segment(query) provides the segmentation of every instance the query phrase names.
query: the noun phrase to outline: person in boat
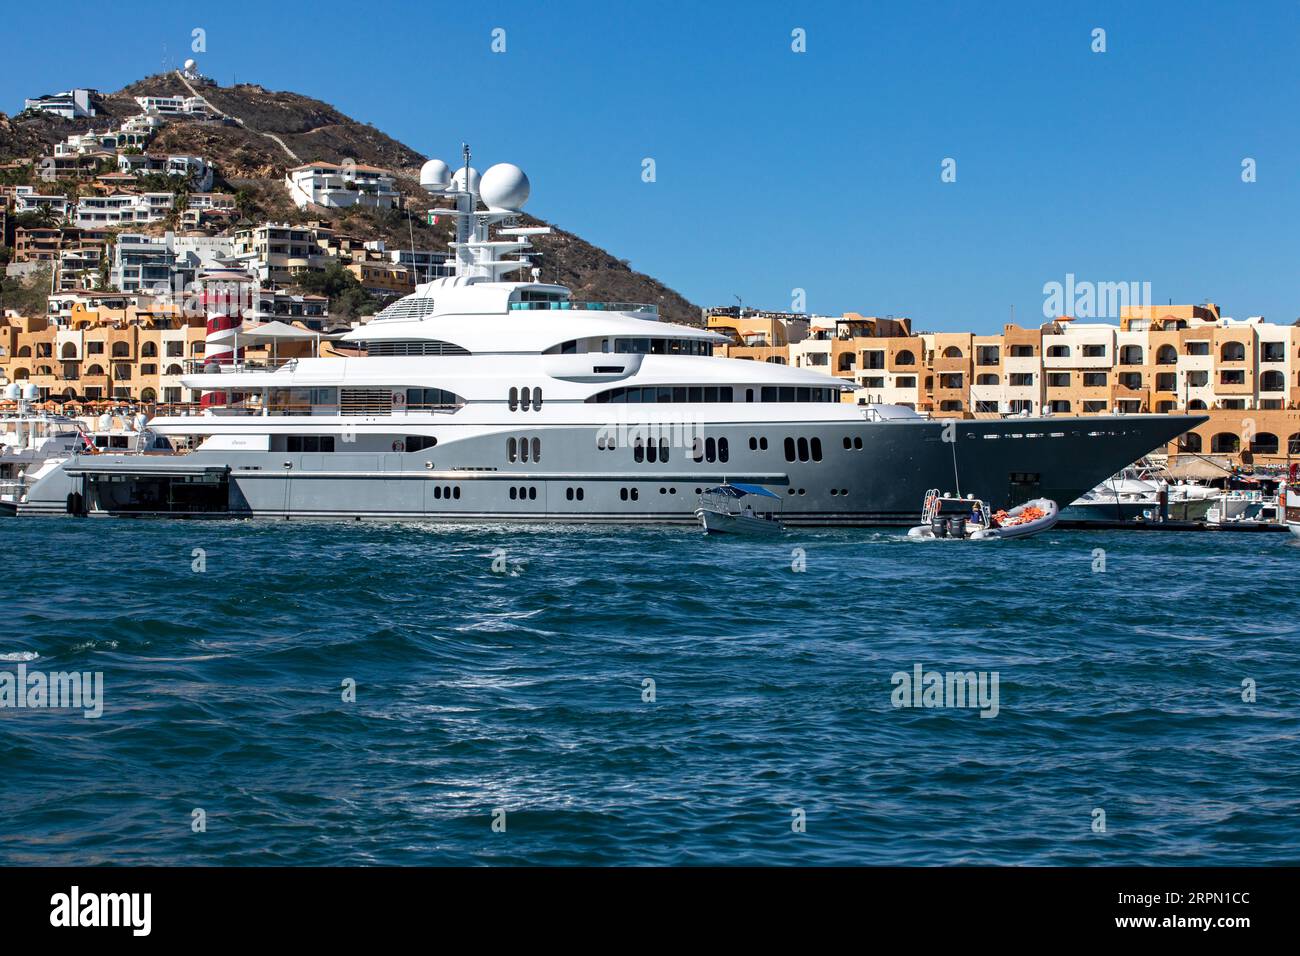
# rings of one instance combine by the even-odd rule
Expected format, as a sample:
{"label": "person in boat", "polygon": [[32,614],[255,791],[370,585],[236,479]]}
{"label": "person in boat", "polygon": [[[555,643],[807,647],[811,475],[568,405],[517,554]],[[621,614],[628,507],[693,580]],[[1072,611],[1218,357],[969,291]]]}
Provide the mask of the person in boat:
{"label": "person in boat", "polygon": [[742,512],[743,516],[750,518],[755,518],[755,513],[751,505],[747,504]]}

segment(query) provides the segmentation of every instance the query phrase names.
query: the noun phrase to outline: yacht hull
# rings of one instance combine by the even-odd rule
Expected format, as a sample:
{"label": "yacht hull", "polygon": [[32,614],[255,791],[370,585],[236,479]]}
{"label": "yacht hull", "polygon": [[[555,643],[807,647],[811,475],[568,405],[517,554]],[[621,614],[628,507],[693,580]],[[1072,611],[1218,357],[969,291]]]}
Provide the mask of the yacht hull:
{"label": "yacht hull", "polygon": [[[926,491],[936,487],[982,498],[994,508],[1010,508],[1036,497],[1071,502],[1098,483],[1203,420],[1195,417],[1157,416],[937,421],[918,419],[767,423],[709,423],[702,429],[711,439],[727,438],[727,460],[693,461],[691,448],[671,448],[667,462],[636,461],[631,447],[599,449],[594,426],[532,426],[546,453],[529,463],[507,461],[506,440],[520,428],[465,426],[466,437],[458,437],[456,425],[439,426],[437,447],[415,452],[196,451],[185,455],[77,456],[35,486],[19,510],[22,515],[61,514],[450,521],[653,522],[693,523],[701,490],[724,481],[757,483],[783,495],[785,525],[912,525]],[[821,460],[790,461],[790,446],[801,450],[817,438]]]}

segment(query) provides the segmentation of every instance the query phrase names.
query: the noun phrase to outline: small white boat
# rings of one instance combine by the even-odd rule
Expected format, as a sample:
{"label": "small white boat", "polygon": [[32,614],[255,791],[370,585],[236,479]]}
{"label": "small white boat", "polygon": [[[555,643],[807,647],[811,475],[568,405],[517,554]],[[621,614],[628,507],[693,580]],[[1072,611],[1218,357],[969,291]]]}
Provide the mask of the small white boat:
{"label": "small white boat", "polygon": [[701,493],[695,515],[706,534],[775,535],[784,530],[780,517],[783,501],[780,496],[760,486],[725,483]]}
{"label": "small white boat", "polygon": [[970,496],[963,497],[940,493],[936,488],[927,493],[922,510],[922,523],[908,530],[908,538],[919,539],[990,540],[1004,538],[1024,538],[1052,528],[1060,518],[1059,506],[1051,499],[1034,499],[1007,511],[992,512],[988,503]]}
{"label": "small white boat", "polygon": [[1284,524],[1293,535],[1300,537],[1300,491],[1288,485],[1283,492],[1285,505],[1284,516]]}

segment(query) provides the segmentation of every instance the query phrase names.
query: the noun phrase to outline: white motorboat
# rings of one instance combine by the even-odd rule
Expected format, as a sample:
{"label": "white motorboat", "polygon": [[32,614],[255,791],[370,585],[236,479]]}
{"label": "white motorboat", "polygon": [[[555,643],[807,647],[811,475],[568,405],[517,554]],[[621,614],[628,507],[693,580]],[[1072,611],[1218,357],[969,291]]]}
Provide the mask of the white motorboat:
{"label": "white motorboat", "polygon": [[1053,527],[1059,519],[1060,509],[1054,501],[1042,498],[1029,501],[1010,509],[993,512],[987,502],[975,498],[940,493],[936,488],[926,494],[922,512],[922,523],[908,530],[908,538],[927,540],[943,539],[966,540],[986,540],[1027,537]]}
{"label": "white motorboat", "polygon": [[783,501],[779,495],[757,485],[725,483],[708,489],[700,495],[700,502],[695,514],[706,534],[775,535],[784,530],[780,517]]}
{"label": "white motorboat", "polygon": [[6,401],[15,403],[14,411],[0,413],[0,513],[12,514],[22,500],[30,483],[47,461],[64,460],[89,447],[81,424],[75,419],[63,415],[51,414],[33,407],[39,395],[34,384],[14,382],[5,386],[3,397]]}
{"label": "white motorboat", "polygon": [[1239,489],[1222,493],[1215,498],[1206,515],[1206,525],[1210,528],[1237,527],[1249,527],[1278,524],[1282,519],[1282,508],[1278,497],[1256,491]]}

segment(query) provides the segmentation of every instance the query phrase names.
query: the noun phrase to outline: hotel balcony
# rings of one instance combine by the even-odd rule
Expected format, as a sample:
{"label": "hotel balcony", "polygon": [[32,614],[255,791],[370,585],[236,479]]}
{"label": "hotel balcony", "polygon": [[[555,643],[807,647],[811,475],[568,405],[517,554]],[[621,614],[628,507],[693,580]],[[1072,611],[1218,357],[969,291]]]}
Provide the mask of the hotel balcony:
{"label": "hotel balcony", "polygon": [[[1216,395],[1245,396],[1253,396],[1255,389],[1253,376],[1243,370],[1223,369],[1215,376],[1214,389]],[[1235,370],[1236,374],[1232,374]]]}

